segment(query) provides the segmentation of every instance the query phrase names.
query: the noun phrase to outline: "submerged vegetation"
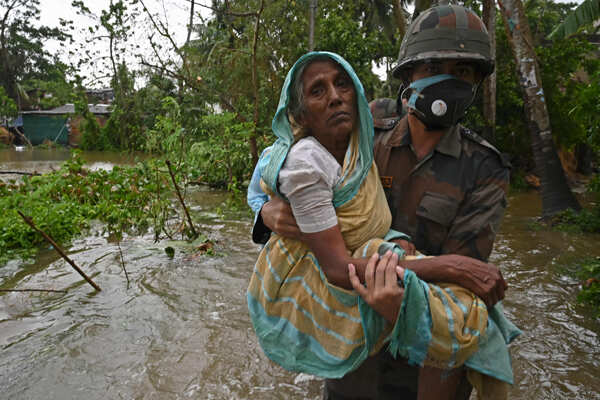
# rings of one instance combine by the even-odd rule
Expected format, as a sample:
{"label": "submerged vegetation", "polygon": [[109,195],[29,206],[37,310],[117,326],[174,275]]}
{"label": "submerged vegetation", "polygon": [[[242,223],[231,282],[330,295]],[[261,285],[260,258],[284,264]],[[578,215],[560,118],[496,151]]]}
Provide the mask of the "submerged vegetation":
{"label": "submerged vegetation", "polygon": [[[596,234],[600,234],[600,174],[595,174],[587,185],[587,193],[592,199],[592,205],[578,213],[568,210],[561,213],[552,218],[551,222],[556,229],[568,232],[578,232]],[[583,261],[576,265],[577,270],[575,274],[582,282],[581,292],[578,295],[578,301],[588,304],[592,306],[597,317],[600,317],[600,258],[594,258],[584,257]]]}
{"label": "submerged vegetation", "polygon": [[102,223],[106,234],[118,240],[123,233],[140,234],[151,231],[157,241],[162,237],[174,238],[177,233],[192,238],[183,224],[172,225],[178,212],[166,166],[162,160],[143,161],[132,167],[115,167],[110,171],[103,170],[93,171],[84,168],[83,161],[76,152],[72,159],[65,162],[59,170],[40,176],[24,177],[22,182],[0,183],[0,206],[5,212],[0,215],[0,266],[10,259],[32,256],[45,240],[23,222],[17,210],[32,218],[36,225],[59,243],[67,243],[90,227],[91,221],[97,220]]}
{"label": "submerged vegetation", "polygon": [[587,259],[580,264],[578,270],[577,275],[582,281],[582,288],[578,296],[578,301],[591,305],[594,309],[595,315],[600,318],[600,258],[596,258],[592,259]]}

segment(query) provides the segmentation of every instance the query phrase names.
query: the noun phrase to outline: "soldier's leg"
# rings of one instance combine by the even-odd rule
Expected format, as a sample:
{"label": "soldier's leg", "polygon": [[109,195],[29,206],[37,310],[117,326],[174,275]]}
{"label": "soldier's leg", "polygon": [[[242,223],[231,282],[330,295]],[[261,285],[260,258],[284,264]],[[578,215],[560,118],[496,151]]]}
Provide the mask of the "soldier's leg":
{"label": "soldier's leg", "polygon": [[376,390],[377,374],[377,363],[376,356],[368,358],[357,370],[351,372],[342,378],[338,379],[326,379],[324,383],[323,400],[377,400]]}
{"label": "soldier's leg", "polygon": [[457,391],[461,381],[461,378],[465,375],[464,368],[460,367],[451,370],[447,370],[425,366],[420,369],[418,383],[418,400],[455,400]]}

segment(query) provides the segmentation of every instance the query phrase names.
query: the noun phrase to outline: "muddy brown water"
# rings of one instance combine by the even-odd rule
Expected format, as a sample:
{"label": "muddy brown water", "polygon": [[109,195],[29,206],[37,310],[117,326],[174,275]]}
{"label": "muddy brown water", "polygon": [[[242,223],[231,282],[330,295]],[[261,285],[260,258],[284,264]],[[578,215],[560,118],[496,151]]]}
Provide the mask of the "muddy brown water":
{"label": "muddy brown water", "polygon": [[[104,290],[96,292],[49,249],[44,249],[33,262],[12,261],[0,268],[0,288],[39,288],[64,290],[68,293],[0,293],[0,399],[320,399],[321,381],[313,376],[286,372],[267,360],[260,349],[249,322],[244,292],[259,248],[248,239],[252,219],[245,213],[224,212],[227,194],[198,187],[190,196],[194,218],[200,230],[216,242],[217,256],[195,255],[181,242],[153,242],[151,236],[125,238],[121,245],[130,283],[128,287],[119,259],[119,248],[97,229],[73,242],[69,248],[70,255]],[[590,310],[576,303],[579,282],[569,274],[568,266],[585,256],[600,256],[600,236],[571,234],[533,229],[532,225],[540,211],[540,202],[536,193],[519,193],[510,195],[510,205],[498,236],[492,259],[501,269],[510,286],[504,305],[508,314],[525,333],[511,345],[516,384],[511,389],[511,399],[600,399],[600,321],[592,318]],[[41,151],[37,154],[17,154],[12,150],[0,150],[0,170],[42,171],[57,167],[69,154],[65,151]],[[134,161],[128,155],[83,153],[84,159],[100,168]],[[163,252],[166,245],[176,248],[172,260]]]}

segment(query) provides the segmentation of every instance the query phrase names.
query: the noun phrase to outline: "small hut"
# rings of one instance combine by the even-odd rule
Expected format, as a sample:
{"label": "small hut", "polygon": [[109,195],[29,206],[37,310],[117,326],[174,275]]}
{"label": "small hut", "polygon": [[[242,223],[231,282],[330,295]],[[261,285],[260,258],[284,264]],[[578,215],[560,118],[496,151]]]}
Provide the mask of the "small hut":
{"label": "small hut", "polygon": [[[32,145],[38,145],[48,141],[58,144],[76,147],[80,141],[80,133],[79,128],[80,118],[71,118],[75,112],[74,104],[67,104],[50,110],[45,110],[25,111],[21,112],[23,119],[23,128],[25,136],[28,138]],[[110,114],[110,105],[102,104],[91,105],[91,103],[88,107],[90,112],[95,115],[101,125],[107,120]]]}

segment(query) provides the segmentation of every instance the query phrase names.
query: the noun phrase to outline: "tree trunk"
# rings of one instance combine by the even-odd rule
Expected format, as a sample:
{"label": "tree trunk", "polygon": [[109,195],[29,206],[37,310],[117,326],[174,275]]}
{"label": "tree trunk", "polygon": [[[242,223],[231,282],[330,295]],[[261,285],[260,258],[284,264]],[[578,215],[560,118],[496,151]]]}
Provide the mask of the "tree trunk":
{"label": "tree trunk", "polygon": [[260,17],[264,9],[264,0],[261,0],[260,7],[256,14],[252,54],[252,77],[254,100],[254,126],[252,134],[250,138],[251,155],[253,161],[253,165],[256,165],[258,161],[257,130],[259,115],[259,104],[258,83],[257,64],[256,57],[258,41],[258,36],[260,24]]}
{"label": "tree trunk", "polygon": [[508,39],[514,55],[520,84],[523,91],[526,116],[530,132],[536,172],[540,178],[541,183],[542,217],[548,217],[569,208],[580,211],[581,207],[570,189],[553,141],[549,116],[544,98],[544,93],[535,52],[527,19],[524,13],[521,0],[498,0],[499,5]]}
{"label": "tree trunk", "polygon": [[[496,102],[496,69],[488,78],[483,81],[483,115],[486,126],[482,135],[489,141],[495,143]],[[491,51],[490,54],[492,59],[496,59],[496,9],[494,0],[483,0],[483,20],[489,33]]]}
{"label": "tree trunk", "polygon": [[314,49],[314,34],[315,20],[317,4],[317,0],[310,0],[309,6],[310,10],[309,19],[309,36],[308,51],[313,51]]}
{"label": "tree trunk", "polygon": [[402,0],[396,0],[393,4],[393,8],[394,16],[399,35],[398,37],[401,38],[405,35],[407,27],[407,23],[402,5]]}

